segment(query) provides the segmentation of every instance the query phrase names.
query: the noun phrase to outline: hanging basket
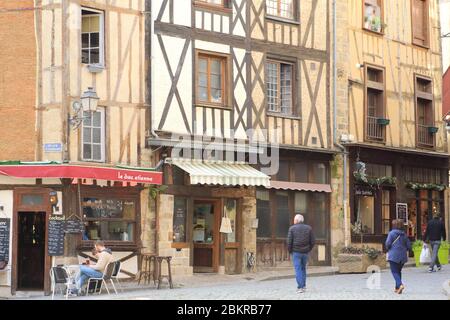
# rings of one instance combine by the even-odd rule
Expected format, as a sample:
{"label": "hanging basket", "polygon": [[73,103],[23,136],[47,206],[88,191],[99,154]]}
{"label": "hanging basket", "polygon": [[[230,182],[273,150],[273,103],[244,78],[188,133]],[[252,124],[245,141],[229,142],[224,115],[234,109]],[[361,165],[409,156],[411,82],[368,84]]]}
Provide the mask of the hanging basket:
{"label": "hanging basket", "polygon": [[435,134],[437,133],[439,129],[438,127],[437,127],[432,126],[428,127],[428,132],[431,134]]}
{"label": "hanging basket", "polygon": [[380,125],[386,126],[390,124],[390,119],[382,118],[378,118],[377,120],[377,124]]}

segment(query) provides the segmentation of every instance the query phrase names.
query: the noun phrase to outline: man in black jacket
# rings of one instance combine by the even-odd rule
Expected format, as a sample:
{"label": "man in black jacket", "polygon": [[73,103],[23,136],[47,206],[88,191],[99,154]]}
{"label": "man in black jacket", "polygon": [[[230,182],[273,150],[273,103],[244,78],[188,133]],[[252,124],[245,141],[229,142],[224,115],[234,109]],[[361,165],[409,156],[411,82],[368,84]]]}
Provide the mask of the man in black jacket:
{"label": "man in black jacket", "polygon": [[303,293],[306,289],[306,267],[308,260],[308,255],[314,247],[315,241],[314,235],[312,229],[309,225],[303,224],[305,218],[301,215],[297,214],[294,219],[294,225],[289,228],[287,243],[289,253],[292,254],[293,263],[295,268],[297,284],[297,293]]}
{"label": "man in black jacket", "polygon": [[440,220],[440,216],[438,213],[433,215],[433,219],[429,221],[426,230],[424,237],[423,238],[425,242],[429,240],[432,250],[432,256],[431,261],[428,272],[435,272],[434,267],[436,265],[438,270],[441,271],[441,265],[439,261],[438,254],[439,249],[441,244],[441,240],[446,241],[446,232],[444,223]]}

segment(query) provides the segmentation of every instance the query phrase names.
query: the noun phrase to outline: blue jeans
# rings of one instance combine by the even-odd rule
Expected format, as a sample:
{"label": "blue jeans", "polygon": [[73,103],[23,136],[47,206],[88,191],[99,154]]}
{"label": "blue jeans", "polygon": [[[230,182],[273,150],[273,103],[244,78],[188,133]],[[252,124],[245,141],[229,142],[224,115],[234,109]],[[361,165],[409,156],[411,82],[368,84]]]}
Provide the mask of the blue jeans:
{"label": "blue jeans", "polygon": [[306,287],[306,267],[308,260],[308,254],[293,252],[292,256],[293,258],[293,262],[296,274],[297,287],[298,289],[302,289]]}
{"label": "blue jeans", "polygon": [[389,261],[392,274],[395,280],[395,289],[397,289],[402,285],[402,281],[401,279],[402,277],[401,272],[404,264],[395,262]]}
{"label": "blue jeans", "polygon": [[430,269],[434,269],[434,266],[440,267],[441,265],[438,257],[438,253],[441,243],[441,241],[431,241],[430,244],[431,244],[432,252],[431,262],[429,267]]}
{"label": "blue jeans", "polygon": [[77,289],[81,289],[81,288],[86,281],[90,278],[100,278],[104,275],[99,271],[93,269],[93,268],[83,265],[81,265],[80,268],[80,274]]}

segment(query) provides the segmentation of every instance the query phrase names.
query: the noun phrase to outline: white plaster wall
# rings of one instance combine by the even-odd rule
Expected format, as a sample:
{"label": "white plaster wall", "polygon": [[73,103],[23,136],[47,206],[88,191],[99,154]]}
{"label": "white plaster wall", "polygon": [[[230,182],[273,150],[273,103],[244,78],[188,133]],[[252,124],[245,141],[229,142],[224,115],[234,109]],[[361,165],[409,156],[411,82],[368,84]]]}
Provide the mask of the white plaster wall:
{"label": "white plaster wall", "polygon": [[10,238],[9,259],[9,263],[5,270],[0,271],[0,286],[11,286],[11,274],[12,252],[12,229],[13,223],[12,219],[13,213],[13,190],[2,190],[0,193],[0,206],[3,206],[4,208],[3,212],[0,212],[0,218],[7,218],[11,219],[10,222]]}

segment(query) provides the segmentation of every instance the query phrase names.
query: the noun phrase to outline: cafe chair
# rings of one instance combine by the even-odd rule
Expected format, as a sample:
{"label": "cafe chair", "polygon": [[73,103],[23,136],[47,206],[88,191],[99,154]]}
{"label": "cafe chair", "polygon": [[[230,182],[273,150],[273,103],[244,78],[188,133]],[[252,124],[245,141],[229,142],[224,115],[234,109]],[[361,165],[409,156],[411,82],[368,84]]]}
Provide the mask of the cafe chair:
{"label": "cafe chair", "polygon": [[58,266],[51,268],[50,273],[51,282],[52,300],[54,299],[55,292],[58,288],[63,295],[65,291],[65,298],[68,299],[69,292],[71,284],[71,279],[68,275],[67,271],[64,267]]}
{"label": "cafe chair", "polygon": [[116,294],[117,294],[117,290],[116,289],[113,281],[112,280],[112,276],[114,271],[115,263],[111,262],[112,263],[108,263],[106,267],[102,277],[98,278],[89,278],[87,285],[86,291],[86,295],[89,295],[89,293],[97,293],[100,295],[104,286],[108,294],[110,294],[107,284],[107,281],[111,281],[113,287]]}
{"label": "cafe chair", "polygon": [[114,284],[114,280],[116,282],[117,286],[120,290],[122,293],[123,291],[123,289],[120,283],[119,279],[119,275],[121,268],[121,263],[120,261],[116,261],[112,264],[114,264],[114,267],[112,275],[110,280],[113,285],[114,289],[115,288]]}

